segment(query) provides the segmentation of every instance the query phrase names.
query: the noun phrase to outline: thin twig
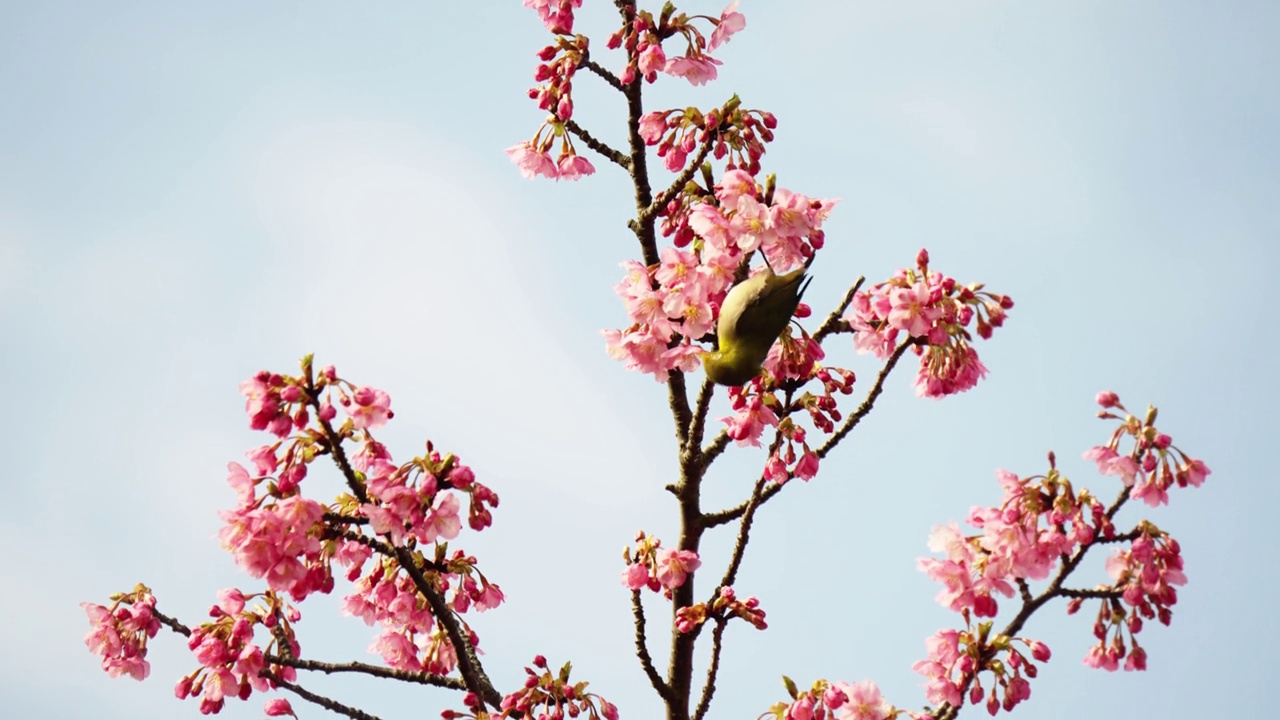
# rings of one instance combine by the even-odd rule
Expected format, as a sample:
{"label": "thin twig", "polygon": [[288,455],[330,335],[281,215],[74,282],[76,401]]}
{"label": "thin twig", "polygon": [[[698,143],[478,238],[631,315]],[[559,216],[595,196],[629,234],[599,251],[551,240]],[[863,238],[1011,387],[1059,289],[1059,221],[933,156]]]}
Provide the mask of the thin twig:
{"label": "thin twig", "polygon": [[713,639],[710,663],[707,672],[707,679],[704,685],[700,699],[693,716],[693,720],[702,720],[707,712],[716,688],[715,682],[717,678],[722,647],[723,636],[727,623],[727,619],[718,617],[716,621],[716,626],[712,634]]}
{"label": "thin twig", "polygon": [[296,694],[300,697],[314,704],[318,705],[335,713],[347,716],[353,720],[380,720],[379,717],[341,703],[308,690],[297,684],[289,682],[268,671],[264,670],[261,675],[268,678],[275,684]]}
{"label": "thin twig", "polygon": [[153,609],[152,614],[159,622],[174,631],[186,637],[190,637],[192,633],[191,629],[175,619],[164,614],[157,610]]}
{"label": "thin twig", "polygon": [[[708,377],[704,381],[699,393],[689,431],[682,444],[682,451],[685,456],[689,456],[693,453],[699,451],[703,436],[710,402],[714,393],[714,384]],[[690,457],[691,460],[696,458]]]}
{"label": "thin twig", "polygon": [[1018,589],[1020,598],[1024,603],[1031,602],[1032,598],[1029,586],[1024,578],[1017,578],[1016,582]]}
{"label": "thin twig", "polygon": [[591,135],[586,129],[577,124],[573,119],[564,121],[564,125],[567,130],[580,139],[591,149],[628,171],[631,169],[631,161],[627,156]]}
{"label": "thin twig", "polygon": [[877,376],[876,380],[867,396],[857,410],[847,418],[840,428],[831,436],[824,443],[815,453],[822,460],[873,408],[874,403],[883,390],[884,382],[908,348],[923,342],[923,338],[913,338],[904,342],[891,354],[886,363]]}
{"label": "thin twig", "polygon": [[1087,599],[1116,599],[1123,597],[1123,591],[1115,589],[1094,589],[1090,590],[1080,589],[1068,589],[1064,588],[1059,591],[1059,595],[1065,597]]}
{"label": "thin twig", "polygon": [[849,327],[842,317],[865,280],[865,276],[859,276],[853,286],[849,288],[841,302],[829,315],[812,337],[815,342],[821,343],[828,334],[843,332]]}
{"label": "thin twig", "polygon": [[613,73],[589,58],[588,54],[584,52],[581,59],[578,64],[601,78],[612,87],[617,90],[625,93],[625,87],[619,78]]}
{"label": "thin twig", "polygon": [[[908,347],[917,341],[909,339],[896,349],[878,375],[876,380],[864,401],[854,413],[848,417],[838,431],[829,438],[815,453],[821,460],[873,409],[876,400],[883,390],[884,382]],[[709,528],[725,524],[743,516],[755,500],[757,506],[762,505],[780,492],[784,486],[776,483],[771,484],[762,491],[757,502],[754,493],[751,499],[730,508],[703,515],[704,527]],[[704,463],[715,457],[704,449],[703,458]],[[790,407],[789,401],[786,406]]]}
{"label": "thin twig", "polygon": [[640,217],[644,220],[651,220],[680,192],[681,192],[705,160],[710,151],[716,136],[712,134],[708,134],[691,161],[687,162],[686,166],[671,184],[645,209],[641,211]]}
{"label": "thin twig", "polygon": [[[748,544],[755,511],[763,502],[765,488],[769,481],[762,475],[755,483],[743,514],[740,526],[730,560],[719,587],[731,587],[734,583]],[[773,457],[780,447],[783,441],[782,429],[778,429],[768,451],[768,456]],[[790,405],[794,393],[787,391],[784,406]],[[774,487],[780,488],[781,484],[773,483]]]}
{"label": "thin twig", "polygon": [[720,455],[726,450],[731,439],[726,429],[722,429],[712,441],[707,446],[703,448],[700,454],[703,467],[707,467]]}
{"label": "thin twig", "polygon": [[[299,659],[266,652],[262,657],[267,664],[290,667],[302,670],[323,672],[327,674],[350,672],[451,689],[466,690],[465,684],[461,680],[399,670],[355,662],[341,664]],[[361,711],[351,708],[287,682],[267,670],[263,670],[260,674],[303,698],[327,708],[353,718],[376,718]],[[186,637],[190,637],[192,630],[181,622],[153,608],[152,614],[161,624]]]}
{"label": "thin twig", "polygon": [[301,670],[321,672],[327,674],[354,673],[418,684],[457,690],[466,691],[465,683],[462,679],[433,675],[423,672],[414,672],[378,666],[360,662],[334,663],[281,657],[270,654],[263,654],[266,662],[295,668]]}
{"label": "thin twig", "polygon": [[746,502],[741,518],[741,523],[732,553],[731,558],[719,587],[732,586],[736,579],[736,574],[740,567],[745,551],[754,517],[755,511],[764,503],[767,498],[777,494],[783,486],[776,483],[766,486],[769,481],[762,477],[755,482],[751,497]]}
{"label": "thin twig", "polygon": [[642,667],[651,684],[662,699],[669,700],[670,696],[670,689],[653,665],[652,658],[647,647],[646,630],[646,621],[640,591],[632,591],[632,610],[635,629],[635,641],[637,657],[641,660]]}

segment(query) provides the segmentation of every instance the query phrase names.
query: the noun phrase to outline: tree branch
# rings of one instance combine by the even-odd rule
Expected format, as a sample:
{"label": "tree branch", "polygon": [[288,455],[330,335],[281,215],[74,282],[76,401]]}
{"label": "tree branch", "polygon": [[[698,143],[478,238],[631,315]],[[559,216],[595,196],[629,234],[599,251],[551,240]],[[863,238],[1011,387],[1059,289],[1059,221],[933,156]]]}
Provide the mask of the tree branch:
{"label": "tree branch", "polygon": [[704,685],[700,699],[693,716],[693,720],[703,720],[707,712],[716,688],[715,683],[718,674],[719,664],[722,648],[723,636],[727,623],[727,619],[717,617],[716,626],[713,632],[713,640],[710,663],[708,668],[706,681]]}
{"label": "tree branch", "polygon": [[612,87],[620,92],[626,93],[624,85],[618,77],[610,71],[589,58],[589,54],[584,52],[578,66],[585,68],[601,78]]}
{"label": "tree branch", "polygon": [[631,168],[631,161],[627,156],[591,135],[586,129],[577,124],[573,119],[564,121],[565,128],[585,143],[588,147],[629,172]]}
{"label": "tree branch", "polygon": [[[854,413],[848,417],[842,425],[815,453],[819,458],[823,458],[873,409],[875,401],[882,392],[885,381],[909,346],[918,341],[909,339],[895,350],[879,373],[876,380],[864,401]],[[722,525],[744,516],[754,500],[757,506],[762,505],[780,492],[784,486],[776,483],[770,485],[760,492],[758,502],[755,496],[736,506],[704,515],[703,520],[706,529]],[[716,456],[704,449],[703,461],[708,462]],[[723,436],[727,446],[728,436],[723,432],[715,439],[717,444]],[[785,405],[790,409],[790,401]]]}
{"label": "tree branch", "polygon": [[714,384],[709,378],[704,380],[698,396],[689,431],[682,445],[682,453],[691,460],[697,460],[701,465],[700,446],[703,438],[709,406],[714,392]]}
{"label": "tree branch", "polygon": [[686,166],[666,190],[661,193],[657,199],[641,212],[641,217],[645,219],[654,219],[661,210],[686,186],[708,155],[715,139],[715,135],[709,133],[699,148],[692,161],[687,162]]}
{"label": "tree branch", "polygon": [[842,317],[858,291],[865,281],[865,276],[859,276],[853,286],[849,288],[840,304],[829,315],[812,337],[815,342],[821,343],[828,334],[843,332],[848,326]]}
{"label": "tree branch", "polygon": [[287,681],[269,671],[263,670],[262,675],[268,678],[275,684],[296,694],[306,700],[338,714],[347,716],[353,720],[380,720],[379,717],[340,703],[334,700],[305,689],[299,685]]}
{"label": "tree branch", "polygon": [[670,688],[656,670],[647,647],[646,634],[646,621],[640,591],[632,591],[632,608],[635,630],[635,636],[636,654],[649,681],[661,698],[665,701],[670,701]]}
{"label": "tree branch", "polygon": [[908,348],[923,342],[923,338],[913,338],[903,342],[890,356],[885,365],[880,371],[872,388],[863,402],[855,412],[846,419],[842,426],[814,453],[821,459],[831,452],[840,441],[873,409],[874,403],[883,390],[884,382]]}
{"label": "tree branch", "polygon": [[361,662],[333,663],[284,657],[271,654],[264,654],[264,659],[269,663],[291,667],[301,670],[321,672],[327,674],[354,673],[418,684],[464,691],[468,690],[462,679],[432,675],[424,672],[413,672],[378,666]]}
{"label": "tree branch", "polygon": [[702,464],[704,468],[708,467],[714,460],[726,450],[730,441],[730,438],[726,429],[722,429],[712,441],[712,442],[702,449],[700,454]]}

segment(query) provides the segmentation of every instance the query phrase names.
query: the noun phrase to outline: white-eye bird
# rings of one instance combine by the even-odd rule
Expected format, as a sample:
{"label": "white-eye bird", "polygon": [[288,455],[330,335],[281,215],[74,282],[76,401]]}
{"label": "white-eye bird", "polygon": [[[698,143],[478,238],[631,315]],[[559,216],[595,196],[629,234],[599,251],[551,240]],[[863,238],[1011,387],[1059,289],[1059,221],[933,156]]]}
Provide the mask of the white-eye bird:
{"label": "white-eye bird", "polygon": [[729,386],[740,386],[751,380],[759,373],[771,347],[789,323],[811,279],[806,274],[811,258],[804,267],[779,276],[768,267],[731,288],[721,306],[717,326],[718,350],[702,354],[703,365],[709,379],[718,384]]}

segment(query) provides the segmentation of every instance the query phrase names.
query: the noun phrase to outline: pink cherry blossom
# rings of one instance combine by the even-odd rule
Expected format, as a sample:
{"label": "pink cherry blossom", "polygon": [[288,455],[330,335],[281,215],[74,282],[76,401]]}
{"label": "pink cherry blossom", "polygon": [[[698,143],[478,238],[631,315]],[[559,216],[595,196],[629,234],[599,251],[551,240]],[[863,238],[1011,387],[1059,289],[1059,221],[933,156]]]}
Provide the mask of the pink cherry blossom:
{"label": "pink cherry blossom", "polygon": [[1212,472],[1201,460],[1188,458],[1179,469],[1178,474],[1179,480],[1198,488]]}
{"label": "pink cherry blossom", "polygon": [[942,313],[941,309],[931,305],[931,290],[921,281],[908,288],[895,289],[889,293],[893,306],[887,318],[889,324],[905,331],[912,337],[921,337],[927,334],[934,322]]}
{"label": "pink cherry blossom", "polygon": [[559,179],[559,168],[546,151],[537,151],[528,140],[504,151],[518,167],[522,175],[528,179],[534,179],[540,175],[552,179]]}
{"label": "pink cherry blossom", "polygon": [[1126,485],[1133,485],[1138,471],[1137,463],[1131,458],[1127,456],[1120,456],[1112,447],[1096,446],[1082,454],[1085,459],[1094,460],[1101,474],[1121,477]]}
{"label": "pink cherry blossom", "polygon": [[629,564],[623,571],[621,579],[624,586],[633,591],[642,589],[648,584],[650,576],[648,567],[642,563]]}
{"label": "pink cherry blossom", "polygon": [[667,363],[664,356],[667,349],[667,341],[663,337],[649,333],[635,330],[631,331],[607,330],[603,332],[606,342],[606,349],[611,357],[623,361],[628,369],[653,374],[658,381],[666,381]]}
{"label": "pink cherry blossom", "polygon": [[574,8],[581,7],[582,0],[523,0],[523,6],[535,10],[546,27],[550,32],[558,34],[569,34],[573,32],[574,18]]}
{"label": "pink cherry blossom", "polygon": [[726,423],[728,436],[739,446],[758,446],[765,427],[775,427],[779,421],[778,417],[771,407],[763,402],[759,396],[747,397],[744,389],[738,388],[730,391],[734,399],[734,408],[737,412],[732,416],[719,418]]}
{"label": "pink cherry blossom", "polygon": [[218,591],[217,596],[219,600],[218,606],[226,615],[236,615],[244,610],[246,599],[240,590],[236,588],[226,588]]}
{"label": "pink cherry blossom", "polygon": [[434,542],[439,538],[449,540],[457,537],[461,529],[461,522],[458,516],[459,502],[456,496],[451,493],[442,493],[436,502],[435,506],[427,515],[421,526],[415,534],[423,542]]}
{"label": "pink cherry blossom", "polygon": [[457,664],[457,657],[455,648],[443,632],[437,632],[430,638],[430,642],[425,649],[423,660],[423,670],[428,673],[436,675],[447,675],[453,671]]}
{"label": "pink cherry blossom", "polygon": [[281,396],[280,387],[283,383],[279,376],[274,376],[263,371],[252,378],[241,383],[239,392],[246,397],[246,411],[250,416],[250,427],[255,430],[266,430],[279,437],[287,436],[293,425],[293,421],[288,412],[288,405]]}
{"label": "pink cherry blossom", "polygon": [[667,62],[667,58],[660,43],[656,42],[652,42],[645,45],[639,50],[638,57],[637,66],[641,74],[646,76],[663,70]]}
{"label": "pink cherry blossom", "polygon": [[664,71],[668,74],[686,79],[695,86],[699,86],[717,78],[716,66],[723,64],[721,62],[707,55],[702,55],[697,57],[681,56],[668,59]]}
{"label": "pink cherry blossom", "polygon": [[422,664],[418,658],[418,648],[404,634],[397,632],[384,632],[378,636],[370,646],[369,651],[379,653],[388,666],[396,669],[417,672],[422,671]]}
{"label": "pink cherry blossom", "polygon": [[737,12],[739,1],[735,0],[723,10],[717,25],[708,43],[708,50],[713,51],[721,45],[728,42],[732,35],[744,29],[746,23],[745,18],[741,13]]}
{"label": "pink cherry blossom", "polygon": [[646,144],[651,146],[659,143],[667,130],[666,117],[666,112],[655,111],[644,114],[639,121],[639,134]]}
{"label": "pink cherry blossom", "polygon": [[914,671],[925,676],[926,700],[935,705],[946,703],[959,706],[963,701],[960,684],[950,679],[960,657],[957,631],[949,628],[938,632],[926,640],[929,655],[927,659],[916,662],[913,666]]}
{"label": "pink cherry blossom", "polygon": [[673,590],[683,585],[688,575],[700,567],[701,562],[696,552],[666,548],[661,548],[657,554],[657,568],[656,577],[660,584],[668,589]]}
{"label": "pink cherry blossom", "polygon": [[246,456],[255,466],[256,475],[260,477],[264,476],[268,476],[275,472],[278,465],[278,459],[276,458],[275,451],[271,445],[265,445],[245,453]]}
{"label": "pink cherry blossom", "polygon": [[246,507],[252,505],[255,499],[255,490],[254,483],[247,470],[237,462],[229,462],[228,467],[228,473],[227,482],[237,494],[237,501],[240,507]]}
{"label": "pink cherry blossom", "polygon": [[384,391],[370,387],[361,387],[352,392],[351,403],[344,403],[344,408],[352,419],[356,429],[376,429],[385,425],[388,420],[394,417],[394,412],[390,410],[390,396]]}
{"label": "pink cherry blossom", "polygon": [[558,180],[575,181],[581,178],[595,173],[595,168],[587,158],[574,154],[567,154],[560,158],[557,168]]}
{"label": "pink cherry blossom", "polygon": [[838,681],[832,685],[842,691],[846,697],[846,702],[837,709],[833,716],[839,720],[883,720],[889,716],[891,706],[883,697],[877,685],[872,680],[866,680],[851,684]]}

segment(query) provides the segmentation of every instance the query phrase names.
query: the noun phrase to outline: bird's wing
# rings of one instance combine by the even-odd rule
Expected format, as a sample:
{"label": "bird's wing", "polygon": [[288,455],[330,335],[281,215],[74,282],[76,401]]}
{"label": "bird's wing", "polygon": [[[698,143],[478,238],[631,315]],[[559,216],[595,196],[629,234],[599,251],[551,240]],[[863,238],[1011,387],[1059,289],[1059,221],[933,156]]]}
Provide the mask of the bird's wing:
{"label": "bird's wing", "polygon": [[727,340],[734,341],[740,338],[771,338],[770,343],[779,336],[790,320],[807,285],[804,268],[779,276],[767,271],[747,279],[732,289],[723,306],[717,329],[722,343]]}

